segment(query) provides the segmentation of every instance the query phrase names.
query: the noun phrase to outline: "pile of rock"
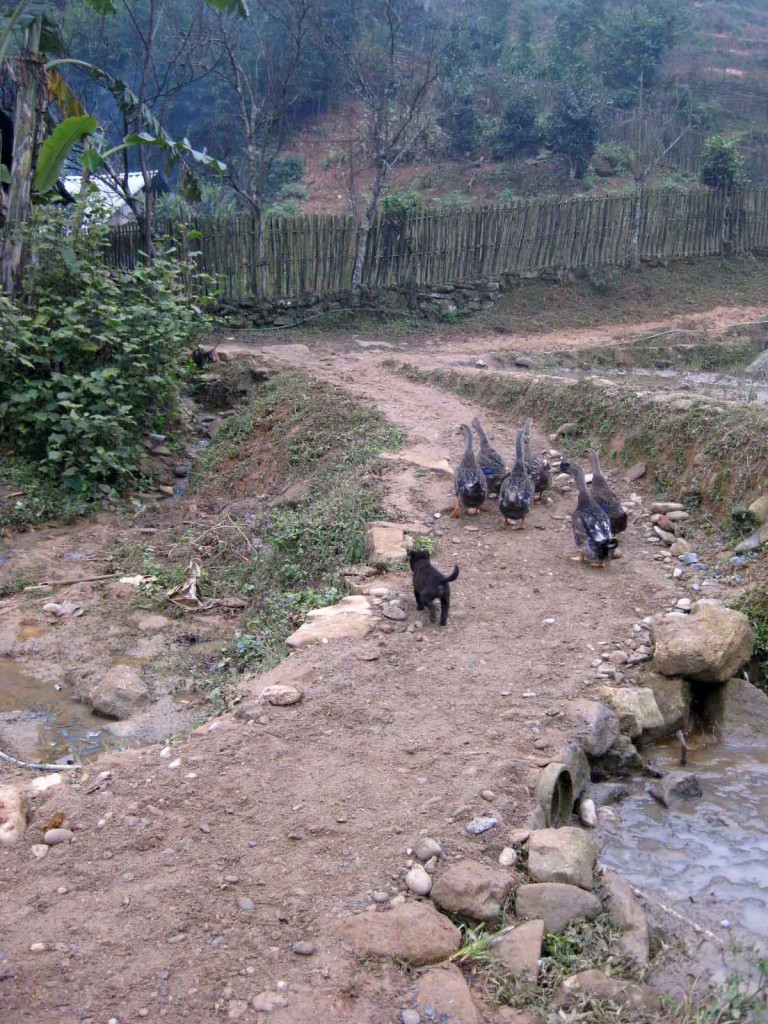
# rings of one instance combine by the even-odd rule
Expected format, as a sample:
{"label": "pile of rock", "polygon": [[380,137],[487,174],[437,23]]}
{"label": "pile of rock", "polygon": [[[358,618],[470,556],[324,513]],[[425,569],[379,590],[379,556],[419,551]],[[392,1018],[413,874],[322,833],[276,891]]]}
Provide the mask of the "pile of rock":
{"label": "pile of rock", "polygon": [[[406,1024],[442,1018],[479,1024],[482,1015],[458,967],[443,965],[460,948],[461,932],[445,914],[498,930],[488,947],[500,973],[533,987],[538,984],[545,933],[559,934],[575,922],[592,922],[604,911],[619,930],[622,953],[642,967],[649,959],[648,927],[645,916],[627,881],[612,873],[595,876],[597,848],[590,836],[579,828],[565,827],[524,833],[528,878],[523,880],[515,870],[470,859],[447,860],[440,844],[429,837],[420,838],[408,852],[406,884],[412,895],[399,894],[383,901],[377,898],[364,912],[340,920],[336,934],[359,957],[366,959],[397,959],[415,967],[430,967],[420,975],[401,1019]],[[614,980],[601,971],[581,972],[566,980],[555,998],[559,1006],[569,1001],[575,993],[609,999],[619,1004],[658,1008],[658,999],[648,987]]]}

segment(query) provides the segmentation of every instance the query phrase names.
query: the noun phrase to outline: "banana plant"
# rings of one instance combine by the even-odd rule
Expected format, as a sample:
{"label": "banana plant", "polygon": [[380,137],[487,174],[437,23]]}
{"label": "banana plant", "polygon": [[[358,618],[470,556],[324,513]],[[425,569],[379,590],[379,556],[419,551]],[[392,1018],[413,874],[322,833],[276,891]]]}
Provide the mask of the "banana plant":
{"label": "banana plant", "polygon": [[[14,116],[14,141],[11,169],[0,166],[0,187],[7,182],[9,187],[5,213],[5,228],[0,249],[0,288],[10,295],[19,294],[22,285],[24,253],[21,228],[30,218],[33,181],[37,190],[44,193],[54,186],[63,165],[77,144],[96,130],[97,124],[82,108],[57,69],[57,65],[85,63],[71,60],[45,62],[45,55],[60,53],[63,47],[59,34],[55,3],[50,0],[20,0],[9,13],[0,13],[0,64],[8,59],[12,42],[20,38],[21,46],[17,59],[17,95]],[[199,163],[221,165],[206,154],[198,154],[186,141],[179,143],[172,141],[148,112],[141,108],[142,122],[149,131],[126,137],[116,150],[135,145],[160,145],[174,158],[187,156]],[[35,166],[35,149],[41,105],[38,101],[43,88],[56,97],[67,116],[43,143]],[[204,0],[214,10],[238,17],[248,17],[247,0]],[[104,72],[95,75],[108,82],[110,90],[121,91],[125,102],[138,102],[123,83]],[[116,14],[116,0],[84,0],[92,9],[102,16]],[[92,163],[98,163],[98,157],[88,157]]]}

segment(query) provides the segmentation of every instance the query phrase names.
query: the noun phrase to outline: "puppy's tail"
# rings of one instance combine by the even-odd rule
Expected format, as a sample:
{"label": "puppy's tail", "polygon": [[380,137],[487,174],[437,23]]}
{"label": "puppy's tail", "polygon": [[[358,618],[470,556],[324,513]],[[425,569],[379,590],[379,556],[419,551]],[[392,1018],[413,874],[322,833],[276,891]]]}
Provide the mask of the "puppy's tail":
{"label": "puppy's tail", "polygon": [[453,570],[451,574],[443,578],[443,583],[448,583],[452,582],[458,578],[459,574],[459,566],[455,565]]}

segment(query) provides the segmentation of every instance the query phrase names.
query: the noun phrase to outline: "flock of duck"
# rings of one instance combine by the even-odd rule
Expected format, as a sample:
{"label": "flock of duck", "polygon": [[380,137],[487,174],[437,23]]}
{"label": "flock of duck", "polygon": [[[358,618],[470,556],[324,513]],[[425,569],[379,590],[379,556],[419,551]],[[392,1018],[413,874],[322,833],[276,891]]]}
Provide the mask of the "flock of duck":
{"label": "flock of duck", "polygon": [[[472,424],[480,440],[478,451],[474,450],[472,429],[464,423],[459,429],[465,440],[465,452],[455,472],[454,485],[456,505],[451,518],[460,518],[463,508],[469,515],[478,514],[488,497],[498,496],[498,508],[505,524],[523,530],[526,516],[534,503],[551,484],[550,466],[546,458],[531,453],[531,419],[526,420],[523,428],[517,431],[514,462],[510,470],[504,458],[492,445],[479,419],[475,418]],[[590,447],[586,452],[592,466],[592,480],[588,486],[583,468],[577,463],[561,462],[560,471],[570,474],[577,486],[578,498],[572,517],[574,538],[579,552],[575,559],[594,567],[603,567],[613,555],[618,543],[616,535],[627,528],[627,515],[617,494],[613,491],[602,473],[598,452]]]}

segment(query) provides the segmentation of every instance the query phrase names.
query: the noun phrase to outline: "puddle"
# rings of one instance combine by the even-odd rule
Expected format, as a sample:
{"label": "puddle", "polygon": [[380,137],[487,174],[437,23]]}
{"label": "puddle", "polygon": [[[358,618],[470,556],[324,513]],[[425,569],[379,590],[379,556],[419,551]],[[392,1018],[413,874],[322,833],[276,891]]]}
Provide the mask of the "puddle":
{"label": "puddle", "polygon": [[[616,818],[600,826],[601,860],[629,878],[639,889],[715,933],[726,945],[733,941],[768,955],[768,747],[761,735],[739,735],[705,743],[699,742],[689,758],[688,769],[699,777],[704,796],[667,811],[646,793],[647,780],[632,780],[632,796],[615,809]],[[669,742],[653,749],[653,763],[664,769],[679,768],[679,745]]]}
{"label": "puddle", "polygon": [[3,659],[0,663],[0,732],[8,738],[24,759],[48,763],[68,755],[84,760],[95,757],[103,748],[101,730],[105,721],[94,715],[86,705],[71,700],[64,690],[56,691],[53,683],[41,680],[23,671],[15,662]]}

